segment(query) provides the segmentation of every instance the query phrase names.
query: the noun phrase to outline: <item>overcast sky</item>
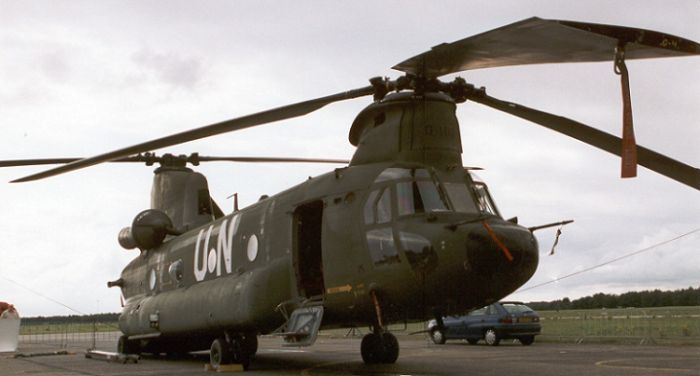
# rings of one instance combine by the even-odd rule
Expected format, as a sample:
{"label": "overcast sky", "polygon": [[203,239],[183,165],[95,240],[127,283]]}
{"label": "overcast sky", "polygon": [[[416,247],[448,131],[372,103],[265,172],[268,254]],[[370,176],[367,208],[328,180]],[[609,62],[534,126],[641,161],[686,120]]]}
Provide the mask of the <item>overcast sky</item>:
{"label": "overcast sky", "polygon": [[[388,68],[439,43],[449,42],[533,16],[646,28],[700,41],[700,1],[648,1],[297,1],[284,3],[261,1],[0,1],[0,159],[91,156],[139,142],[277,106],[364,86],[371,76],[400,76]],[[577,221],[564,228],[555,256],[547,256],[556,229],[537,231],[542,253],[539,269],[524,289],[700,229],[700,192],[640,167],[637,179],[620,180],[618,158],[551,131],[470,102],[459,106],[465,165],[486,168],[481,173],[505,218],[518,216],[522,225],[531,226],[567,219]],[[22,285],[84,313],[120,311],[119,290],[105,287],[137,253],[120,249],[115,237],[149,202],[152,167],[105,164],[38,182],[0,185],[0,300],[13,302],[24,316],[70,314],[75,312],[16,285]],[[460,75],[496,97],[570,117],[619,136],[621,129],[620,80],[607,63],[511,67],[464,72]],[[629,61],[637,143],[694,166],[700,166],[700,105],[700,57]],[[353,150],[346,137],[354,116],[371,101],[369,97],[331,105],[306,117],[193,142],[159,151],[211,155],[351,158]],[[594,271],[512,295],[512,299],[543,300],[643,289],[673,289],[700,285],[700,232]],[[272,194],[333,168],[326,165],[255,165],[214,163],[196,168],[207,175],[214,199],[228,211],[233,204],[227,197],[237,191],[243,204],[254,202],[262,194]],[[40,171],[41,167],[0,169],[1,183]]]}

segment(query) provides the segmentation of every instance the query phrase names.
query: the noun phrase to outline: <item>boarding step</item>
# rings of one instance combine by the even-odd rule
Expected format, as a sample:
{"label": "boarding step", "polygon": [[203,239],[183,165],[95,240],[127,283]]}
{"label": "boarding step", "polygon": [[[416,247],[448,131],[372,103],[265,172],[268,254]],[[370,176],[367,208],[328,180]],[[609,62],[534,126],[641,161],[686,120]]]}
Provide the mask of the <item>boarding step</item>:
{"label": "boarding step", "polygon": [[315,305],[297,308],[293,311],[286,324],[284,331],[276,334],[283,337],[284,341],[284,346],[311,346],[316,340],[322,319],[324,310],[322,305]]}

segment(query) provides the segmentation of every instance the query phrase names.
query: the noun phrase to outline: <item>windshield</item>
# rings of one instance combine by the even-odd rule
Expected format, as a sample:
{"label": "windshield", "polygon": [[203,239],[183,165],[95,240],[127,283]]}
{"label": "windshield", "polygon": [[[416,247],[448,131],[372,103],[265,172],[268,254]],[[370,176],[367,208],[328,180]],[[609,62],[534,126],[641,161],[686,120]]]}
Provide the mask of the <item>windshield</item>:
{"label": "windshield", "polygon": [[421,169],[411,169],[409,175],[412,180],[396,182],[397,206],[399,216],[420,213],[443,211],[449,210],[447,201],[427,170]]}
{"label": "windshield", "polygon": [[374,182],[380,187],[372,192],[365,208],[365,217],[366,223],[382,223],[387,221],[390,216],[389,192],[393,181],[398,216],[402,216],[420,213],[426,213],[446,211],[453,211],[461,213],[500,215],[491,197],[485,184],[476,179],[473,184],[465,177],[457,178],[453,175],[445,179],[450,181],[439,181],[437,177],[426,169],[418,168],[393,168],[385,169]]}

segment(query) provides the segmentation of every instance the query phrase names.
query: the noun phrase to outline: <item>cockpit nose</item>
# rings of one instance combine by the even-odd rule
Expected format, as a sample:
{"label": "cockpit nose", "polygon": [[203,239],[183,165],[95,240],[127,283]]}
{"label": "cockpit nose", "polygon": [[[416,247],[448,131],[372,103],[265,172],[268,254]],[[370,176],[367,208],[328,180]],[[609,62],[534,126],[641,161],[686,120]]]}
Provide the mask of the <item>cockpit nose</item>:
{"label": "cockpit nose", "polygon": [[489,284],[493,288],[498,290],[504,296],[513,291],[529,280],[536,270],[538,264],[539,254],[537,241],[531,232],[525,228],[507,222],[495,223],[482,222],[480,227],[473,226],[467,237],[466,251],[467,257],[464,266],[467,271],[477,274],[482,281]]}

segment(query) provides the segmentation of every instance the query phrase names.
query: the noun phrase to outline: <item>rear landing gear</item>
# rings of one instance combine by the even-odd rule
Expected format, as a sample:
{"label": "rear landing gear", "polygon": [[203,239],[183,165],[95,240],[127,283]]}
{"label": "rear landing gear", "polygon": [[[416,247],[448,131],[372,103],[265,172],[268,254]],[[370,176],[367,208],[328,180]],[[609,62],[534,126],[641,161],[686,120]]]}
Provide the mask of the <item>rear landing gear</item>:
{"label": "rear landing gear", "polygon": [[257,337],[254,335],[248,335],[244,336],[236,334],[234,335],[225,335],[215,339],[211,344],[210,353],[210,364],[213,369],[218,370],[221,365],[229,364],[233,363],[242,365],[243,369],[247,370],[250,364],[251,358],[257,350]]}
{"label": "rear landing gear", "polygon": [[376,364],[383,363],[388,364],[395,363],[398,358],[399,352],[399,343],[395,336],[384,329],[381,314],[381,309],[375,292],[371,291],[371,296],[374,303],[377,316],[376,324],[373,327],[373,332],[364,336],[361,343],[361,354],[363,361],[367,364]]}
{"label": "rear landing gear", "polygon": [[141,354],[141,347],[139,342],[132,340],[128,340],[127,336],[121,335],[118,341],[117,348],[117,352],[121,354]]}

